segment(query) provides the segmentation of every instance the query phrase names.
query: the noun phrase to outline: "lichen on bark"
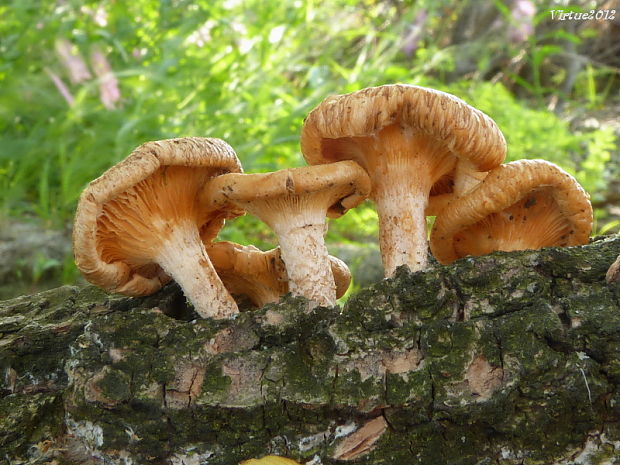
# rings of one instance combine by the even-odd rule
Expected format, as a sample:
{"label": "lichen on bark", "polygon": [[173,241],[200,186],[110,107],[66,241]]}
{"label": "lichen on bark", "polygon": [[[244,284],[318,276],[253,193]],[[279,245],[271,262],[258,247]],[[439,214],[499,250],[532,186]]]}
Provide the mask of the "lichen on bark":
{"label": "lichen on bark", "polygon": [[0,303],[0,459],[9,463],[178,464],[184,463],[235,464],[245,459],[269,454],[284,455],[305,463],[442,464],[537,464],[602,463],[620,455],[620,283],[605,283],[605,272],[620,252],[620,238],[607,238],[582,247],[496,254],[461,260],[450,266],[433,265],[425,272],[411,273],[399,268],[393,277],[375,284],[350,298],[343,308],[309,308],[305,299],[287,297],[260,310],[246,311],[233,320],[196,319],[177,286],[171,284],[155,295],[139,299],[107,295],[91,287],[65,287]]}

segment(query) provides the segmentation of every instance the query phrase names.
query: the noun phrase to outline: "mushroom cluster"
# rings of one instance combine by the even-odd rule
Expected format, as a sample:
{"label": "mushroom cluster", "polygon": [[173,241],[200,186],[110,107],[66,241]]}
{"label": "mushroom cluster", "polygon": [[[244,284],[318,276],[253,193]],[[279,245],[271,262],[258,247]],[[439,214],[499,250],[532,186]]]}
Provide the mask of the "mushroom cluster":
{"label": "mushroom cluster", "polygon": [[[493,119],[450,94],[412,85],[387,85],[327,98],[308,115],[301,132],[301,151],[309,166],[257,174],[245,174],[233,149],[220,139],[190,137],[145,143],[88,185],[81,196],[75,218],[73,238],[76,264],[87,280],[107,290],[134,296],[149,295],[173,278],[202,317],[227,318],[239,312],[233,295],[245,295],[257,307],[276,301],[286,292],[305,297],[319,305],[332,307],[349,286],[350,274],[344,263],[328,254],[324,241],[326,217],[337,218],[369,197],[376,205],[379,218],[379,241],[386,277],[391,277],[398,266],[406,265],[413,271],[424,270],[429,262],[427,216],[436,216],[429,243],[435,258],[445,264],[467,255],[481,255],[497,250],[515,250],[586,244],[592,226],[592,209],[587,195],[574,179],[557,166],[542,160],[525,160],[504,164],[507,143]],[[269,252],[227,242],[213,242],[226,220],[249,212],[273,228],[280,246]]]}
{"label": "mushroom cluster", "polygon": [[[277,300],[286,293],[305,297],[316,305],[333,306],[349,287],[351,276],[346,264],[328,253],[323,239],[327,229],[326,217],[337,218],[366,199],[370,191],[370,181],[365,171],[354,161],[344,161],[327,166],[310,166],[261,174],[243,174],[240,162],[232,148],[220,139],[189,137],[145,143],[136,149],[124,160],[90,183],[81,195],[74,221],[73,241],[76,264],[88,281],[109,291],[134,296],[150,295],[174,278],[201,317],[228,318],[239,312],[233,295],[243,295],[258,307]],[[226,220],[242,215],[251,212],[270,226],[278,237],[279,247],[266,253],[256,248],[224,241],[213,242]]]}

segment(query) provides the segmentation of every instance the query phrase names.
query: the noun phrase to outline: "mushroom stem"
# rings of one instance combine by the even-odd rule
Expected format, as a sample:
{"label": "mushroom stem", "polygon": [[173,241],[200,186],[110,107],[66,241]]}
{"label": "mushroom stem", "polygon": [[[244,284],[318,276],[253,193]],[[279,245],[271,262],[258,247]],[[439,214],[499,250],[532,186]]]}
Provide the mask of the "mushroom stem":
{"label": "mushroom stem", "polygon": [[163,241],[155,260],[163,269],[169,275],[181,286],[186,297],[192,304],[200,316],[220,319],[230,317],[239,311],[233,298],[227,291],[212,265],[205,248],[200,238],[198,230],[190,225],[180,225],[173,230],[167,239]]}
{"label": "mushroom stem", "polygon": [[425,269],[428,262],[427,229],[425,212],[428,202],[428,189],[423,186],[409,185],[401,185],[405,183],[382,183],[375,193],[373,199],[376,204],[379,217],[379,243],[386,277],[391,277],[398,266],[407,265],[413,272]]}
{"label": "mushroom stem", "polygon": [[323,306],[333,307],[336,302],[336,287],[324,238],[327,228],[324,219],[324,214],[320,213],[321,218],[314,221],[308,221],[308,214],[287,217],[285,223],[274,224],[273,228],[278,238],[281,251],[281,256],[286,266],[289,283],[289,291],[294,295],[303,296]]}

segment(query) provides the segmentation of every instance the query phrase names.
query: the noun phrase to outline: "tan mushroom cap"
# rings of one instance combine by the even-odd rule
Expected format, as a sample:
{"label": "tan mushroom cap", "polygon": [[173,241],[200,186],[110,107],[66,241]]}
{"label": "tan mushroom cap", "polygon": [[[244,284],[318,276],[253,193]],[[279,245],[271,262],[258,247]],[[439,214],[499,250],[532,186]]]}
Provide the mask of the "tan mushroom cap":
{"label": "tan mushroom cap", "polygon": [[608,270],[606,274],[606,282],[609,283],[614,283],[620,281],[620,256],[618,256],[616,260],[612,264]]}
{"label": "tan mushroom cap", "polygon": [[465,196],[452,200],[437,217],[432,231],[430,243],[433,254],[438,261],[445,264],[467,255],[482,255],[497,250],[509,251],[514,250],[537,249],[550,246],[570,246],[587,244],[592,226],[592,209],[588,195],[573,177],[554,164],[543,160],[519,160],[501,166],[489,172],[488,176],[474,189]]}
{"label": "tan mushroom cap", "polygon": [[285,263],[291,293],[305,297],[319,305],[330,306],[335,305],[335,286],[324,238],[327,229],[326,216],[337,217],[364,201],[370,190],[370,181],[365,171],[354,161],[343,161],[335,164],[287,169],[271,173],[245,174],[227,174],[214,179],[207,190],[207,195],[214,208],[223,209],[235,207],[245,209],[269,225],[278,237],[282,258]]}
{"label": "tan mushroom cap", "polygon": [[245,173],[241,174],[231,173],[214,180],[210,187],[210,196],[212,204],[221,207],[228,205],[235,205],[239,208],[247,208],[251,211],[250,204],[256,204],[261,201],[272,202],[269,208],[273,208],[282,197],[300,197],[316,198],[322,200],[327,199],[327,217],[336,218],[343,215],[348,210],[358,205],[366,199],[370,191],[370,182],[365,172],[356,162],[348,161],[328,165],[291,168],[269,173]]}
{"label": "tan mushroom cap", "polygon": [[332,273],[333,274],[336,287],[336,298],[338,299],[345,295],[345,294],[349,288],[352,278],[350,270],[345,262],[334,256],[329,256]]}
{"label": "tan mushroom cap", "polygon": [[425,211],[426,216],[437,216],[445,206],[456,197],[464,195],[475,187],[488,175],[488,171],[480,172],[471,169],[471,165],[461,163],[450,173],[443,177],[432,186],[428,204]]}
{"label": "tan mushroom cap", "polygon": [[[461,171],[471,173],[491,170],[505,159],[506,145],[503,135],[491,118],[452,95],[432,89],[407,85],[387,85],[360,90],[350,94],[328,97],[307,116],[301,134],[301,150],[309,164],[323,164],[345,159],[355,160],[367,170],[372,182],[371,199],[376,203],[380,222],[380,243],[386,275],[390,276],[398,265],[406,264],[413,270],[424,269],[427,264],[427,248],[425,214],[434,184]],[[454,177],[457,190],[465,190],[468,182],[461,189],[459,177]],[[459,163],[465,167],[457,169]]]}
{"label": "tan mushroom cap", "polygon": [[221,211],[200,205],[195,201],[206,183],[215,176],[232,171],[239,172],[243,170],[232,148],[222,140],[192,137],[148,142],[135,149],[127,158],[111,168],[87,186],[80,198],[74,221],[73,246],[77,266],[88,281],[109,291],[135,296],[148,295],[158,290],[171,277],[152,259],[165,236],[174,236],[181,225],[189,222],[196,231],[202,229],[204,238],[212,239],[222,225],[225,217],[239,215],[238,211]]}
{"label": "tan mushroom cap", "polygon": [[[281,297],[289,292],[289,285],[285,265],[281,257],[280,247],[264,252],[253,246],[246,246],[226,241],[219,241],[207,245],[207,252],[218,274],[231,295],[246,295],[254,305],[260,308],[268,303],[277,302]],[[351,274],[345,263],[333,256],[329,256],[330,263],[336,286],[336,298],[339,298],[345,294],[351,282]]]}
{"label": "tan mushroom cap", "polygon": [[266,456],[259,459],[251,459],[243,461],[238,465],[300,465],[299,463],[291,459],[279,456]]}
{"label": "tan mushroom cap", "polygon": [[309,164],[324,164],[342,159],[340,154],[332,152],[325,146],[326,140],[353,137],[362,137],[376,135],[382,130],[393,125],[404,126],[443,142],[448,150],[457,156],[466,158],[481,171],[488,171],[501,163],[505,159],[506,143],[502,133],[491,118],[453,95],[433,89],[410,85],[397,84],[368,88],[352,93],[328,97],[308,115],[304,123],[301,136],[302,153]]}

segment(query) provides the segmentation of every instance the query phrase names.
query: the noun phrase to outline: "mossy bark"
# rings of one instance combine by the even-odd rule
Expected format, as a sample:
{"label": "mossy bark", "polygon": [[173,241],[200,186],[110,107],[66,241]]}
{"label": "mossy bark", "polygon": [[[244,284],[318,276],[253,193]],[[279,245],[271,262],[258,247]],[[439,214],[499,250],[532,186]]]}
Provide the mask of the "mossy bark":
{"label": "mossy bark", "polygon": [[135,299],[107,295],[91,287],[65,287],[0,303],[0,463],[117,464],[196,464],[225,465],[268,454],[284,455],[305,463],[332,465],[347,459],[360,464],[522,464],[619,463],[620,450],[620,284],[606,284],[604,274],[620,252],[620,238],[597,240],[588,246],[494,255],[461,260],[450,266],[432,266],[427,272],[409,273],[400,268],[394,276],[358,293],[341,309],[310,308],[303,299],[286,298],[262,309],[244,312],[233,320],[193,319],[177,286],[172,285],[149,298]]}

